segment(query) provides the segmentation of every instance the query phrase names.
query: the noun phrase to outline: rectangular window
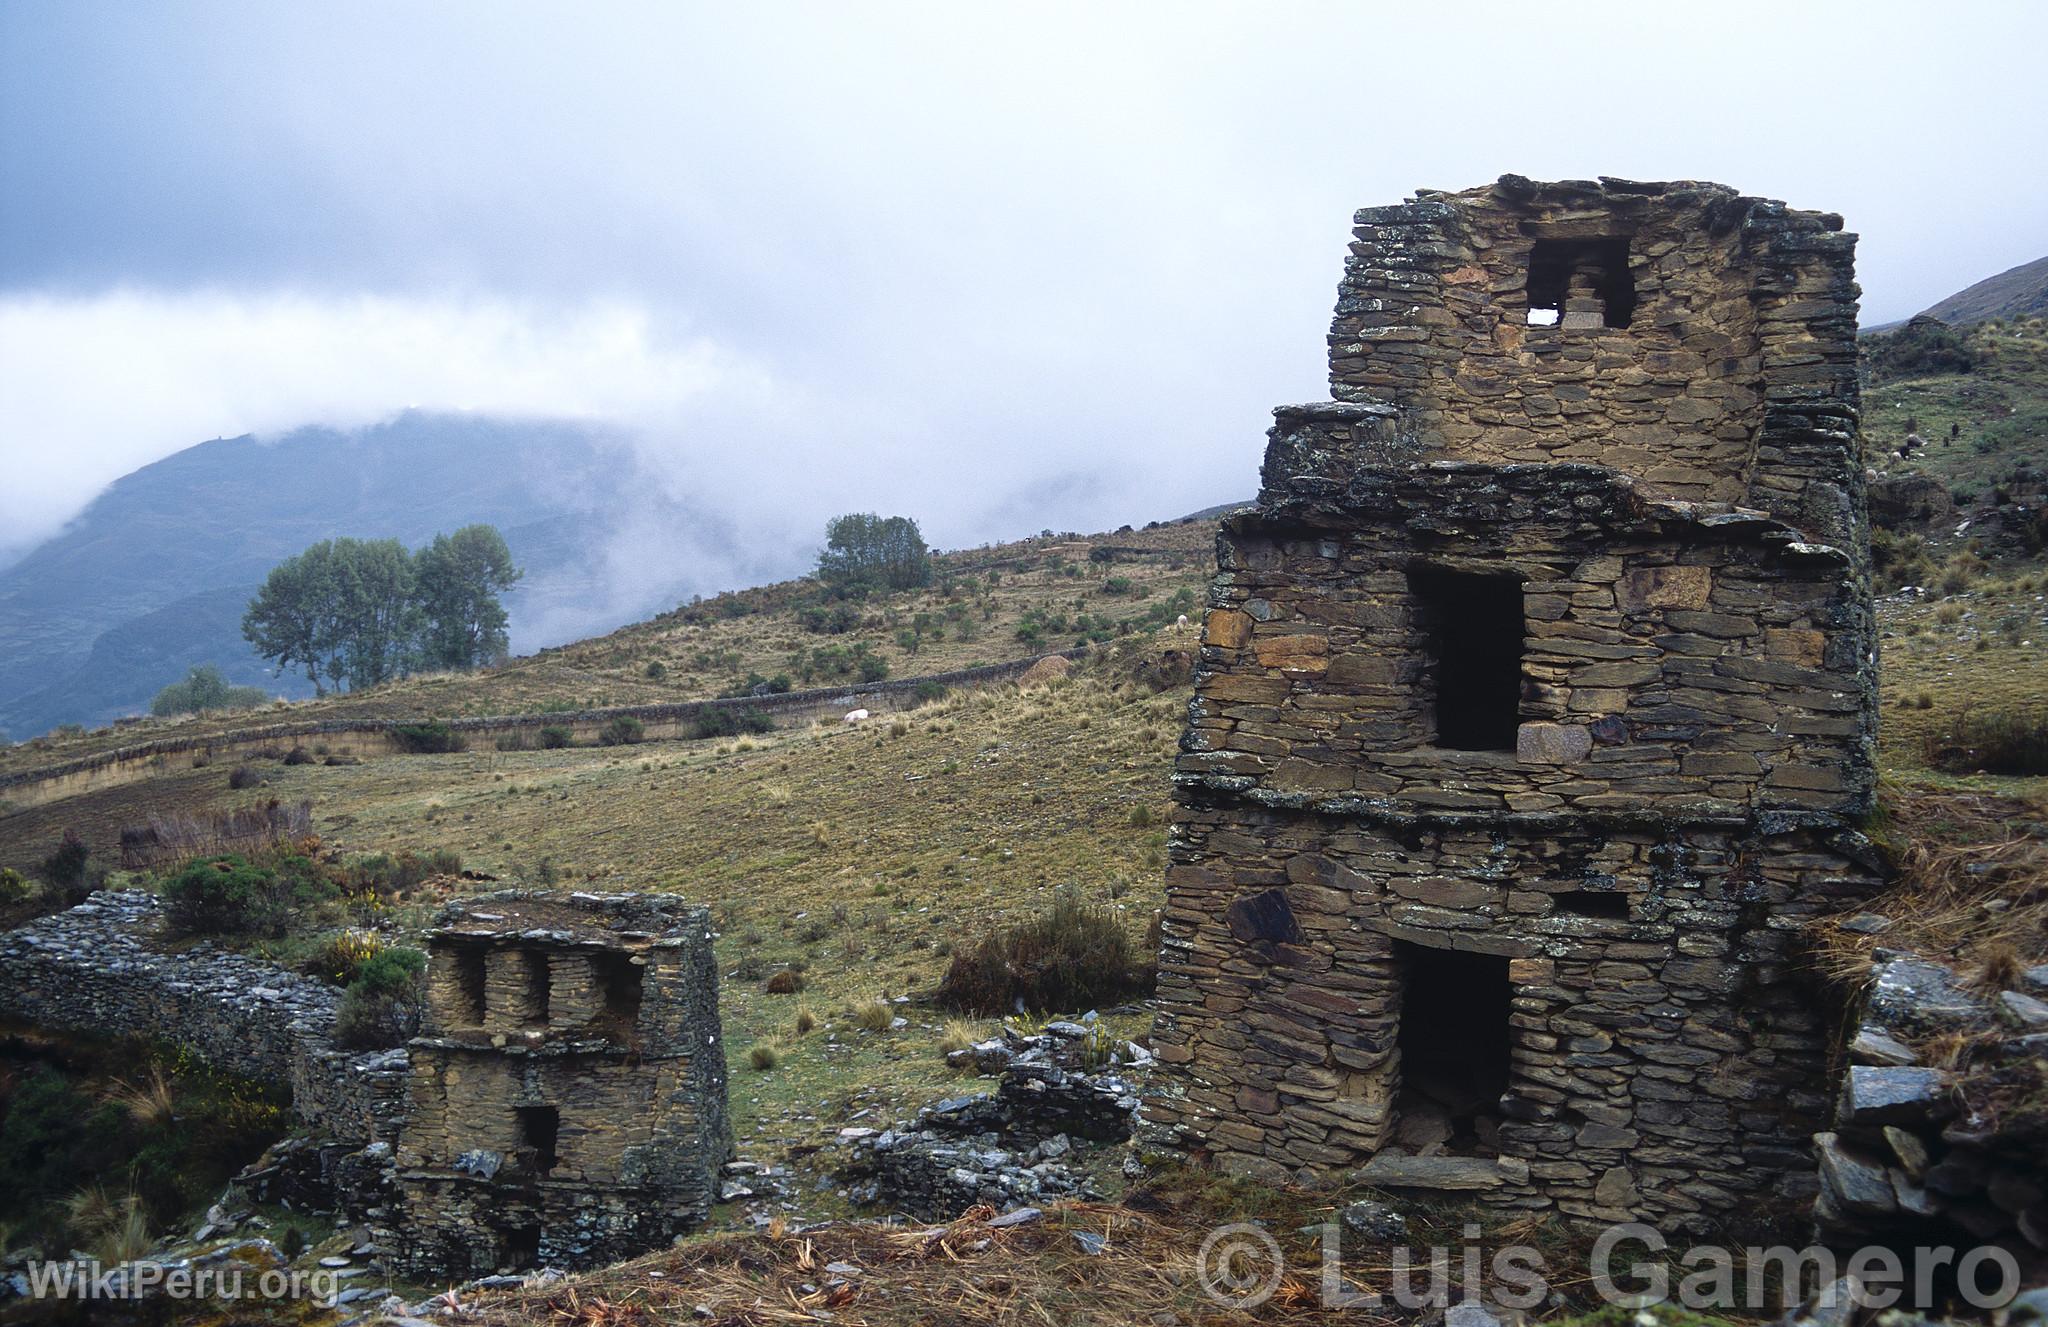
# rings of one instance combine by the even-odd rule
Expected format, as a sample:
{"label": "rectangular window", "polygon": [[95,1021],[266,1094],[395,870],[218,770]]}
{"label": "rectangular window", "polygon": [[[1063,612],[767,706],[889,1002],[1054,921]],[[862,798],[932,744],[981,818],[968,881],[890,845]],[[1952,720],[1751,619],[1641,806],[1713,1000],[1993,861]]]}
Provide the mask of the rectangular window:
{"label": "rectangular window", "polygon": [[458,997],[458,1007],[454,1012],[456,1025],[469,1027],[482,1027],[486,1020],[486,950],[480,946],[466,945],[454,949],[452,954]]}
{"label": "rectangular window", "polygon": [[1519,727],[1525,626],[1521,580],[1511,576],[1467,574],[1422,567],[1410,573],[1418,620],[1428,635],[1428,677],[1433,685],[1437,747],[1461,750],[1514,751]]}
{"label": "rectangular window", "polygon": [[1561,891],[1553,895],[1554,912],[1563,915],[1619,920],[1628,920],[1628,894],[1616,891],[1588,891]]}
{"label": "rectangular window", "polygon": [[546,1175],[554,1169],[558,1161],[559,1111],[555,1106],[523,1106],[514,1108],[519,1146],[531,1151],[533,1169],[537,1175]]}
{"label": "rectangular window", "polygon": [[1601,237],[1582,239],[1536,240],[1531,251],[1526,288],[1528,302],[1527,323],[1533,326],[1559,326],[1565,329],[1598,327],[1621,328],[1629,327],[1637,301],[1628,261],[1628,240],[1624,237]]}

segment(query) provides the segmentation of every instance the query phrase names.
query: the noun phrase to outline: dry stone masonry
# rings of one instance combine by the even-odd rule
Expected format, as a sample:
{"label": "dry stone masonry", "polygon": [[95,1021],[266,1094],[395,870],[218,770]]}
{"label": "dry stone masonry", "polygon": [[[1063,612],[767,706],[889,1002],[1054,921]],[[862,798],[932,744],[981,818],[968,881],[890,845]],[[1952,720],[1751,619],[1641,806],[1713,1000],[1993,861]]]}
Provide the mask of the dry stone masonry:
{"label": "dry stone masonry", "polygon": [[1875,660],[1857,410],[1853,242],[1839,220],[1703,183],[1533,182],[1509,175],[1492,186],[1360,211],[1329,341],[1333,402],[1276,409],[1257,507],[1225,520],[1177,783],[1155,1042],[1165,1071],[1145,1110],[1153,1139],[1253,1175],[1356,1175],[1384,1187],[1468,1190],[1505,1206],[1691,1227],[1805,1201],[1816,1186],[1812,1135],[1828,1122],[1830,1014],[1793,959],[1798,928],[1875,887],[1878,861],[1856,826],[1872,805]]}
{"label": "dry stone masonry", "polygon": [[257,1195],[332,1208],[371,1231],[399,1268],[418,1277],[469,1276],[543,1265],[570,1268],[600,1264],[664,1245],[708,1216],[731,1147],[709,912],[668,896],[507,892],[477,896],[446,908],[430,935],[428,1026],[407,1048],[360,1053],[337,1048],[330,1039],[340,994],[333,988],[204,942],[172,951],[162,945],[163,901],[143,891],[101,891],[77,907],[0,935],[0,1015],[97,1036],[147,1036],[190,1047],[218,1069],[287,1089],[310,1137],[286,1143],[243,1179]]}
{"label": "dry stone masonry", "polygon": [[706,909],[659,896],[505,892],[473,897],[447,909],[430,935],[426,1033],[411,1043],[410,1114],[396,1152],[395,1186],[405,1215],[399,1233],[400,1262],[415,1273],[486,1273],[506,1267],[594,1265],[663,1245],[703,1220],[718,1197],[718,1171],[731,1152],[710,918]]}

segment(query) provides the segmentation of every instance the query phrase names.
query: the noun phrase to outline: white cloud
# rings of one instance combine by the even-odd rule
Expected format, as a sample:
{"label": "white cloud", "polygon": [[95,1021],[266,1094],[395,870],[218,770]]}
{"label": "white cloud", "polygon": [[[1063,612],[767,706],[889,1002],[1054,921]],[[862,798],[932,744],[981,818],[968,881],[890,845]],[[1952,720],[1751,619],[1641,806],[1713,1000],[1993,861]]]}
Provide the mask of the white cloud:
{"label": "white cloud", "polygon": [[501,300],[116,291],[84,298],[16,295],[0,299],[0,461],[9,480],[0,490],[0,551],[16,551],[52,533],[108,482],[141,465],[210,437],[278,433],[311,423],[347,427],[373,423],[407,407],[660,426],[716,397],[764,400],[773,390],[765,369],[700,335],[664,327],[645,307],[603,300],[565,309]]}

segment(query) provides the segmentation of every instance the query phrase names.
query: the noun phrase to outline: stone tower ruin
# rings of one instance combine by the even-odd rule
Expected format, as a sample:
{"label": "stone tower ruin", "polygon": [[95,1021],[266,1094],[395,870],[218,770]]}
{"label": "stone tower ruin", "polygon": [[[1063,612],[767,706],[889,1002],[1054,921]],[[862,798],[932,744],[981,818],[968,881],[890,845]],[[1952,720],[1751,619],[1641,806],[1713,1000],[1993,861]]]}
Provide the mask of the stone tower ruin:
{"label": "stone tower ruin", "polygon": [[702,1221],[717,1198],[718,1170],[731,1152],[710,920],[706,909],[659,896],[504,892],[467,898],[445,910],[429,937],[427,1028],[410,1046],[409,1112],[396,1148],[399,1263],[412,1273],[468,1275],[538,1265],[573,1267],[612,1261],[654,1248]]}
{"label": "stone tower ruin", "polygon": [[1500,1205],[1682,1228],[1804,1201],[1813,1189],[1812,1132],[1826,1126],[1831,1019],[1798,961],[1802,924],[1875,887],[1875,860],[1856,825],[1872,806],[1875,656],[1857,409],[1854,241],[1839,219],[1697,182],[1533,182],[1511,175],[1487,187],[1359,211],[1330,337],[1332,401],[1275,410],[1257,506],[1225,520],[1177,783],[1155,1042],[1167,1072],[1145,1110],[1154,1139],[1255,1176],[1345,1175],[1385,1187],[1468,1191]]}

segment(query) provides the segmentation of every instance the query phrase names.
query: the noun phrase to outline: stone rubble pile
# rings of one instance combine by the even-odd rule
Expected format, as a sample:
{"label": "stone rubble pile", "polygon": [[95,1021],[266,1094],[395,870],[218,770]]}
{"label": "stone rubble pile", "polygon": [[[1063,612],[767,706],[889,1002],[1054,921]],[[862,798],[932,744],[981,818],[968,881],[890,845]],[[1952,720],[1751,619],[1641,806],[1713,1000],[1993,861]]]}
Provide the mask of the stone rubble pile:
{"label": "stone rubble pile", "polygon": [[1079,1165],[1094,1144],[1120,1143],[1130,1137],[1139,1103],[1139,1088],[1123,1073],[1141,1071],[1153,1063],[1149,1050],[1131,1043],[1108,1044],[1092,1012],[1081,1022],[1053,1022],[1035,1036],[1005,1028],[1002,1035],[949,1054],[950,1064],[1001,1076],[994,1092],[960,1095],[923,1109],[913,1121],[882,1130],[860,1127],[842,1129],[838,1141],[849,1153],[838,1173],[853,1182],[848,1195],[860,1206],[884,1205],[924,1219],[943,1219],[980,1203],[1008,1211],[1048,1198],[1089,1192]]}
{"label": "stone rubble pile", "polygon": [[[1880,948],[1859,1029],[1852,1040],[1833,1129],[1815,1135],[1821,1186],[1813,1207],[1821,1238],[1842,1248],[1872,1242],[1957,1245],[1998,1244],[2012,1251],[2023,1266],[2041,1267],[2048,1236],[2048,1144],[2039,1122],[1992,1117],[1973,1105],[1984,1087],[2025,1086],[2019,1078],[2048,1048],[2048,964],[2022,974],[2027,989],[1984,996],[1966,986],[1955,971],[1921,956]],[[1966,1065],[1957,1071],[1926,1064],[1916,1046],[1951,1035],[1971,1037],[1974,1044]]]}

